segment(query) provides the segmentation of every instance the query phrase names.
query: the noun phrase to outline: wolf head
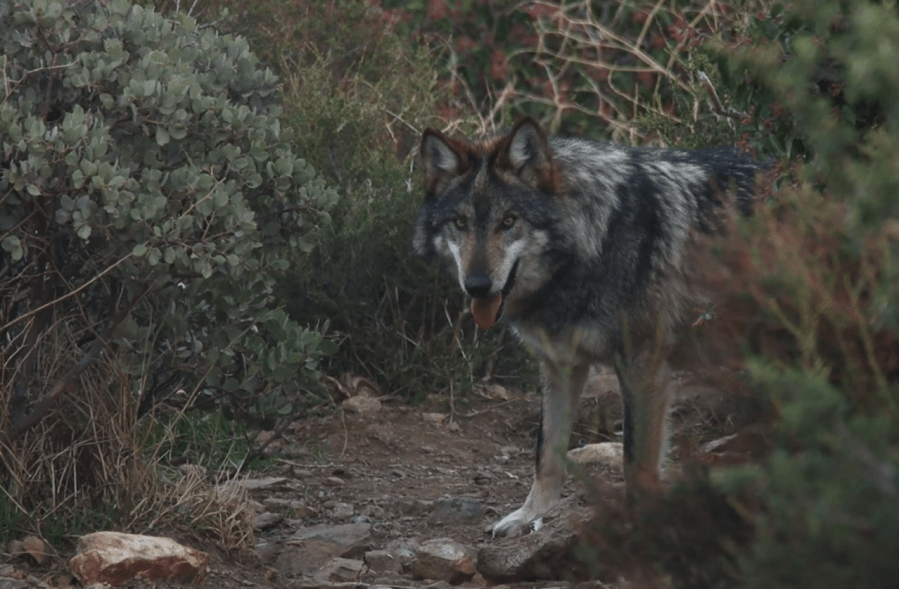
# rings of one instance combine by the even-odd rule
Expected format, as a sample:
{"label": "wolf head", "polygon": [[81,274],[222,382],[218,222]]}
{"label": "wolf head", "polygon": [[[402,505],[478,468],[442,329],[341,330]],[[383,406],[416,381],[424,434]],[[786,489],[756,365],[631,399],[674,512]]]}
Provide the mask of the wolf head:
{"label": "wolf head", "polygon": [[425,197],[416,223],[414,246],[418,253],[439,256],[446,260],[462,288],[472,299],[472,312],[478,326],[484,329],[491,327],[517,301],[540,286],[547,272],[545,262],[540,258],[549,240],[548,233],[552,224],[552,201],[559,192],[557,174],[545,133],[533,119],[524,118],[508,134],[467,142],[448,138],[438,131],[429,129],[424,132],[420,150],[425,182]]}

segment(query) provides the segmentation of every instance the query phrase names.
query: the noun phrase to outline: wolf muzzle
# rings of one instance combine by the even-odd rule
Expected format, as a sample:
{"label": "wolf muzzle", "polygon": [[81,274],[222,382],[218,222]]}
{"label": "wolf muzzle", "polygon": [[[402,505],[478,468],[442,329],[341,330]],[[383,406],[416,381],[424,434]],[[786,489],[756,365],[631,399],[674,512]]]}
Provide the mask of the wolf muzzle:
{"label": "wolf muzzle", "polygon": [[471,311],[476,323],[480,329],[486,330],[493,326],[502,316],[504,298],[508,296],[514,285],[520,261],[516,260],[501,291],[497,293],[489,294],[494,284],[487,274],[481,270],[474,271],[464,280],[464,287],[466,291],[472,298]]}

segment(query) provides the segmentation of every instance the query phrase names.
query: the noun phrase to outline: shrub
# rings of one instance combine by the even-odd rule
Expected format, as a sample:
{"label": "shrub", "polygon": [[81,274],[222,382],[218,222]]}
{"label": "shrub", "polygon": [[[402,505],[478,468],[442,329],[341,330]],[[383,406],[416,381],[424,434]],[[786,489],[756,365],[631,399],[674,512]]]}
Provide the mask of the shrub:
{"label": "shrub", "polygon": [[[643,6],[639,3],[574,1],[554,2],[539,0],[515,4],[478,1],[466,3],[434,0],[410,7],[413,17],[405,29],[419,34],[447,56],[440,81],[453,91],[454,100],[442,110],[451,115],[472,111],[480,113],[486,127],[511,124],[516,117],[527,115],[540,117],[554,131],[637,144],[656,143],[694,147],[734,143],[733,128],[709,113],[707,101],[710,85],[702,75],[714,75],[707,54],[696,50],[714,39],[739,35],[741,13],[731,3],[678,0]],[[726,104],[714,106],[724,116]]]}
{"label": "shrub", "polygon": [[340,200],[332,211],[332,224],[320,234],[316,249],[305,265],[310,271],[286,277],[279,292],[293,318],[304,324],[326,320],[341,342],[339,351],[327,359],[327,370],[334,374],[348,372],[361,373],[377,382],[388,394],[414,399],[439,390],[466,391],[477,378],[490,374],[509,383],[529,383],[533,370],[519,370],[523,354],[504,354],[496,366],[491,362],[498,346],[511,338],[504,332],[477,335],[462,295],[440,268],[414,256],[411,250],[412,226],[421,196],[418,173],[413,164],[422,130],[429,126],[451,129],[466,126],[457,118],[439,118],[449,93],[438,85],[434,51],[397,32],[404,15],[360,0],[336,0],[327,2],[268,0],[250,4],[222,0],[214,5],[227,7],[233,16],[223,24],[265,43],[265,54],[285,77],[285,120],[297,131],[301,150],[340,192]]}
{"label": "shrub", "polygon": [[[752,21],[753,45],[740,50],[734,63],[751,74],[755,115],[747,127],[782,154],[791,154],[796,162],[776,199],[763,208],[748,239],[763,278],[755,292],[781,327],[781,356],[754,360],[753,373],[761,388],[770,392],[780,411],[780,444],[758,481],[766,509],[757,521],[757,539],[742,565],[746,587],[846,586],[887,587],[895,585],[899,539],[899,393],[899,286],[895,259],[899,248],[899,208],[896,204],[899,163],[899,73],[893,62],[899,47],[899,12],[893,4],[874,2],[798,1],[782,13],[778,8]],[[791,147],[801,142],[800,154]]]}
{"label": "shrub", "polygon": [[[63,2],[29,1],[0,4],[3,77],[0,81],[0,241],[3,279],[0,372],[2,487],[9,498],[38,520],[53,507],[53,499],[78,490],[86,509],[104,503],[127,505],[120,494],[131,487],[128,473],[137,460],[136,419],[156,403],[179,391],[193,399],[198,393],[231,401],[232,411],[267,418],[292,411],[302,398],[297,389],[315,380],[317,361],[330,347],[318,331],[301,327],[280,309],[272,294],[277,276],[302,263],[337,196],[293,149],[293,134],[280,124],[278,80],[270,70],[261,68],[244,39],[219,34],[182,15],[171,20],[123,0]],[[121,422],[115,429],[102,421],[111,413]],[[109,456],[120,456],[124,463],[108,465]]]}

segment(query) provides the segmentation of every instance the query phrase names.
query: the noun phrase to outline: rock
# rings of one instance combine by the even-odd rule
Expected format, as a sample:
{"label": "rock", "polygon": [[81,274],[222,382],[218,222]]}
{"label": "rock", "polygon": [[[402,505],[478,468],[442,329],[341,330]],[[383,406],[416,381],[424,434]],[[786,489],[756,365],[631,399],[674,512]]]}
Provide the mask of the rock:
{"label": "rock", "polygon": [[226,484],[235,484],[240,486],[250,492],[266,491],[266,492],[291,490],[294,485],[292,481],[285,477],[264,477],[255,479],[243,479],[232,481]]}
{"label": "rock", "polygon": [[434,507],[434,502],[420,499],[398,499],[395,503],[395,507],[403,516],[419,516],[429,512]]}
{"label": "rock", "polygon": [[448,415],[440,413],[422,413],[421,416],[423,421],[432,423],[441,424],[448,418]]}
{"label": "rock", "polygon": [[37,564],[42,564],[47,559],[48,555],[47,546],[41,539],[33,535],[29,535],[22,540],[22,548],[34,559]]}
{"label": "rock", "polygon": [[453,497],[445,500],[428,516],[428,520],[433,523],[459,523],[475,521],[481,518],[483,514],[483,509],[479,500],[472,497]]}
{"label": "rock", "polygon": [[329,559],[313,576],[313,580],[317,583],[350,582],[357,581],[362,573],[364,563],[360,560],[342,558],[337,558]]}
{"label": "rock", "polygon": [[[0,565],[0,589],[28,589],[34,586],[28,581],[24,572],[10,565]],[[10,546],[15,542],[21,545],[22,541],[10,541]],[[11,550],[11,555],[16,555]]]}
{"label": "rock", "polygon": [[621,469],[623,464],[623,444],[615,442],[603,442],[601,443],[596,443],[573,449],[568,451],[567,456],[569,460],[577,464],[601,464],[617,469]]}
{"label": "rock", "polygon": [[263,504],[255,500],[249,499],[247,503],[248,510],[254,515],[258,514],[263,513],[267,510]]}
{"label": "rock", "polygon": [[364,553],[364,561],[371,571],[378,573],[384,572],[401,573],[403,569],[403,565],[399,556],[396,556],[387,550],[375,550]]}
{"label": "rock", "polygon": [[379,520],[384,518],[386,514],[384,508],[378,505],[368,505],[363,507],[361,511],[361,515],[371,518],[375,520]]}
{"label": "rock", "polygon": [[7,547],[7,552],[12,556],[17,556],[21,555],[25,553],[24,546],[22,541],[13,539],[8,542]]}
{"label": "rock", "polygon": [[463,545],[448,538],[440,538],[426,541],[419,546],[410,565],[411,573],[417,578],[444,581],[454,585],[470,580],[477,571],[475,566],[476,552],[474,548]]}
{"label": "rock", "polygon": [[362,557],[364,553],[372,548],[371,524],[353,523],[338,525],[319,525],[301,529],[286,540],[284,548],[277,557],[276,565],[281,576],[298,575],[315,571],[330,559],[336,557],[358,559]]}
{"label": "rock", "polygon": [[340,502],[337,502],[335,506],[333,507],[332,512],[333,517],[339,520],[346,520],[350,518],[354,515],[355,511],[354,507],[352,504]]}
{"label": "rock", "polygon": [[304,503],[295,499],[288,499],[277,497],[267,497],[263,499],[262,503],[266,509],[271,511],[293,509],[307,509]]}
{"label": "rock", "polygon": [[354,396],[345,400],[341,405],[343,409],[351,413],[366,414],[375,413],[381,410],[382,405],[378,399],[364,396]]}
{"label": "rock", "polygon": [[420,546],[418,542],[413,539],[405,538],[390,541],[384,549],[397,558],[398,558],[403,568],[405,569],[410,567],[416,553]]}
{"label": "rock", "polygon": [[264,530],[276,526],[284,520],[284,516],[282,513],[272,512],[265,512],[256,516],[253,521],[253,527],[257,530]]}
{"label": "rock", "polygon": [[68,561],[68,568],[83,586],[95,583],[105,583],[112,586],[117,586],[133,579],[160,580],[186,584],[203,582],[207,574],[208,554],[183,546],[168,538],[134,535],[115,532],[98,532],[82,536],[78,541],[75,556]]}
{"label": "rock", "polygon": [[575,530],[578,526],[572,523],[573,519],[585,520],[589,515],[587,508],[578,508],[570,498],[551,510],[544,519],[545,525],[538,531],[522,537],[502,539],[479,550],[477,557],[477,571],[491,583],[511,583],[538,580],[558,580],[570,582],[588,579],[586,567],[577,556],[580,547],[579,538]]}
{"label": "rock", "polygon": [[478,485],[482,485],[493,484],[495,478],[493,474],[483,468],[479,468],[476,472],[473,478],[474,482]]}

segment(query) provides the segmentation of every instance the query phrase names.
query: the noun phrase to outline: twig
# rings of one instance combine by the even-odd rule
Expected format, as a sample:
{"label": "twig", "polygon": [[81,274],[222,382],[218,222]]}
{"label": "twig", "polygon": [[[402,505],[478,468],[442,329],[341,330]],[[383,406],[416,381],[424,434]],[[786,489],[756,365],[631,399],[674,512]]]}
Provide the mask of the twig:
{"label": "twig", "polygon": [[124,262],[131,258],[132,254],[130,253],[125,256],[79,287],[68,293],[22,315],[0,327],[0,334],[21,322],[29,318],[78,294],[110,272]]}
{"label": "twig", "polygon": [[711,102],[713,112],[719,115],[737,119],[746,118],[747,114],[735,109],[724,107],[719,98],[715,89],[707,75],[700,70],[697,75],[701,84],[704,86]]}
{"label": "twig", "polygon": [[487,413],[517,401],[517,399],[513,399],[501,402],[484,409],[476,411],[471,412],[463,416],[466,418],[470,418],[475,417],[482,414]]}

